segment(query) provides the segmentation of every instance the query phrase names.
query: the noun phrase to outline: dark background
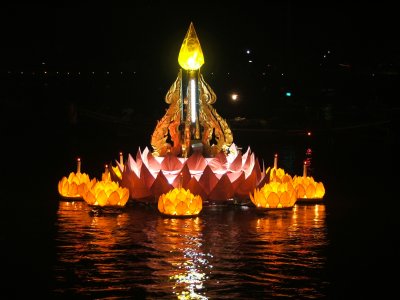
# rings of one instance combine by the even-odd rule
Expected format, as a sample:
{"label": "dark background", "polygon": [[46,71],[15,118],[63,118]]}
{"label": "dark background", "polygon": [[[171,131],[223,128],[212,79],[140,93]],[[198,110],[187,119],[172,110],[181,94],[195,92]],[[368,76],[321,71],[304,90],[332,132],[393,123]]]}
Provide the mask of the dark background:
{"label": "dark background", "polygon": [[[57,255],[52,237],[55,231],[58,180],[75,169],[77,155],[82,157],[83,169],[99,178],[104,164],[117,157],[119,151],[135,154],[139,147],[149,146],[150,136],[157,120],[161,118],[167,106],[162,100],[179,71],[177,60],[180,47],[189,25],[193,21],[205,58],[202,74],[217,94],[216,110],[230,123],[236,142],[245,148],[250,145],[258,157],[272,164],[272,154],[302,144],[313,147],[315,175],[326,185],[327,221],[331,246],[327,251],[328,261],[327,273],[332,282],[332,298],[362,297],[367,295],[388,296],[396,291],[396,275],[398,270],[398,192],[399,108],[398,99],[400,50],[396,10],[392,2],[350,3],[275,1],[247,1],[238,3],[211,1],[181,4],[170,1],[133,1],[126,5],[111,3],[81,2],[35,3],[15,1],[1,4],[0,11],[1,56],[0,63],[1,146],[3,150],[1,240],[1,271],[6,279],[1,282],[10,298],[21,298],[26,295],[46,295],[52,287],[52,266]],[[232,102],[229,97],[232,92],[239,93],[239,102]],[[313,131],[312,140],[307,140],[305,132]],[[291,97],[284,96],[287,91],[293,92]],[[300,162],[304,153],[297,153]]]}

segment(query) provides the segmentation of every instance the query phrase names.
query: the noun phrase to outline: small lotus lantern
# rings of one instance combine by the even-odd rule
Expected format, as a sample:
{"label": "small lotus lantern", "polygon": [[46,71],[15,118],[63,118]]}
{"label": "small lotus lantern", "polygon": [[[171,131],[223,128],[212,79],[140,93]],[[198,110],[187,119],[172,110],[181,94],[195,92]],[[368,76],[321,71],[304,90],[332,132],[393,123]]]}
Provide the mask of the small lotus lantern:
{"label": "small lotus lantern", "polygon": [[67,199],[82,199],[84,191],[86,187],[90,188],[92,186],[96,183],[96,179],[94,177],[91,181],[87,173],[81,173],[81,161],[79,157],[77,160],[77,173],[71,172],[68,177],[68,178],[64,176],[58,183],[58,191],[61,196]]}
{"label": "small lotus lantern", "polygon": [[295,204],[297,199],[296,195],[296,191],[293,186],[291,182],[287,182],[283,183],[275,181],[273,182],[267,183],[260,189],[256,188],[253,196],[250,192],[250,198],[252,202],[257,208],[266,209],[277,209],[292,208]]}
{"label": "small lotus lantern", "polygon": [[160,195],[158,202],[158,209],[162,214],[172,216],[195,216],[199,214],[202,209],[202,200],[201,196],[192,194],[189,190],[179,187],[171,190],[165,194]]}
{"label": "small lotus lantern", "polygon": [[303,177],[298,176],[294,176],[293,183],[297,193],[297,197],[299,200],[299,202],[308,202],[322,200],[325,193],[325,188],[322,182],[316,182],[313,177],[307,175],[307,165],[304,161],[303,172]]}
{"label": "small lotus lantern", "polygon": [[89,205],[103,207],[124,207],[129,199],[129,190],[126,188],[120,187],[118,183],[110,180],[103,180],[96,183],[91,187],[86,189],[83,194],[83,198]]}
{"label": "small lotus lantern", "polygon": [[270,182],[278,182],[283,183],[288,182],[292,183],[292,176],[287,173],[286,173],[284,169],[280,168],[278,168],[278,154],[275,154],[274,157],[274,165],[272,169],[267,169],[266,173],[268,173],[269,170],[270,172],[270,178],[269,176]]}

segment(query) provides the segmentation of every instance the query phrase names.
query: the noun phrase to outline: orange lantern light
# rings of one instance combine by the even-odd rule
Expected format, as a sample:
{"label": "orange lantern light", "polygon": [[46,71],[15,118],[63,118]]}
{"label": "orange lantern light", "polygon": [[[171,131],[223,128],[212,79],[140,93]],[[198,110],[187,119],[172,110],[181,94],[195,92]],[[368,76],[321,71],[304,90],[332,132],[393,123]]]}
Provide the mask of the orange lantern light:
{"label": "orange lantern light", "polygon": [[280,168],[278,168],[278,156],[276,153],[274,156],[274,164],[273,168],[268,168],[266,172],[266,173],[270,172],[270,174],[269,178],[270,182],[276,182],[283,183],[288,182],[292,183],[292,176],[287,173],[286,173],[284,169]]}
{"label": "orange lantern light", "polygon": [[313,200],[321,199],[324,197],[325,193],[325,188],[322,182],[316,182],[313,177],[308,177],[310,176],[304,177],[299,177],[295,176],[293,179],[294,186],[297,192],[297,198],[300,199],[315,199]]}
{"label": "orange lantern light", "polygon": [[104,206],[124,207],[129,199],[129,189],[120,187],[118,183],[110,180],[106,181],[100,181],[95,184],[90,188],[87,188],[83,194],[83,199],[90,205],[95,206],[106,207]]}
{"label": "orange lantern light", "polygon": [[68,177],[64,177],[59,181],[58,186],[58,191],[61,196],[68,199],[81,199],[87,185],[88,189],[96,183],[96,179],[94,177],[91,181],[89,176],[85,173],[81,173],[81,161],[78,157],[77,162],[77,173],[71,172]]}
{"label": "orange lantern light", "polygon": [[296,190],[299,203],[304,202],[313,202],[322,200],[322,199],[325,194],[325,188],[322,182],[316,182],[313,177],[307,175],[307,162],[304,162],[303,169],[303,177],[294,176],[293,181],[294,186]]}
{"label": "orange lantern light", "polygon": [[268,209],[274,209],[291,208],[295,205],[297,198],[296,191],[293,186],[290,182],[281,183],[276,181],[265,184],[261,189],[255,188],[253,196],[250,192],[250,198],[252,202],[257,208]]}
{"label": "orange lantern light", "polygon": [[184,188],[174,188],[167,193],[160,195],[158,202],[158,210],[163,214],[173,216],[195,216],[199,214],[202,209],[202,200],[201,196],[192,194],[189,190],[185,190]]}

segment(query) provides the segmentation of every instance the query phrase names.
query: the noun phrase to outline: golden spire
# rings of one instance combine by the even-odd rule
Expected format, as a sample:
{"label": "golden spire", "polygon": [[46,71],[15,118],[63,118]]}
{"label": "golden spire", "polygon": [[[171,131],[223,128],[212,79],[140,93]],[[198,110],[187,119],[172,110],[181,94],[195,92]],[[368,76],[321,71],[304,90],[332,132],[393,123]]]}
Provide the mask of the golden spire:
{"label": "golden spire", "polygon": [[200,43],[196,34],[193,23],[191,22],[181,47],[178,58],[179,65],[186,70],[196,70],[200,68],[204,63],[204,58]]}

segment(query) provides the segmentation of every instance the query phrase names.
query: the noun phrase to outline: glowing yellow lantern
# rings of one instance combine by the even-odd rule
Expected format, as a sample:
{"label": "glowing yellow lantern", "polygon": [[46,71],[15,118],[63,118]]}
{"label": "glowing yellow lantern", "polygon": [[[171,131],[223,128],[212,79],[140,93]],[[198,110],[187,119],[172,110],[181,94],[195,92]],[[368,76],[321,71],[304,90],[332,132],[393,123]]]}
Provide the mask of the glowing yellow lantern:
{"label": "glowing yellow lantern", "polygon": [[295,204],[297,199],[296,195],[296,191],[293,186],[290,182],[281,183],[276,181],[265,184],[261,189],[255,188],[253,196],[250,192],[250,198],[252,202],[257,208],[268,209],[273,209],[292,208]]}
{"label": "glowing yellow lantern", "polygon": [[269,170],[270,172],[270,182],[278,182],[283,183],[288,182],[292,183],[292,177],[287,173],[286,173],[284,169],[280,168],[278,168],[278,156],[276,153],[274,156],[274,166],[272,169],[268,168],[266,172],[267,174]]}
{"label": "glowing yellow lantern", "polygon": [[89,188],[96,183],[96,179],[94,177],[91,181],[89,177],[86,173],[81,173],[81,161],[79,157],[77,160],[77,173],[71,172],[68,177],[68,178],[64,176],[58,183],[58,191],[61,196],[68,199],[82,199],[84,191],[86,186]]}
{"label": "glowing yellow lantern", "polygon": [[316,182],[313,177],[299,177],[295,176],[293,180],[295,188],[297,192],[297,198],[302,199],[322,199],[325,193],[325,188],[322,182]]}
{"label": "glowing yellow lantern", "polygon": [[100,181],[98,182],[90,188],[87,188],[83,194],[83,198],[89,205],[105,207],[103,206],[114,206],[121,207],[125,206],[129,198],[129,190],[126,188],[120,187],[118,183],[110,180]]}
{"label": "glowing yellow lantern", "polygon": [[306,162],[304,162],[303,175],[302,177],[294,176],[293,183],[297,193],[297,197],[300,202],[313,202],[318,200],[322,200],[325,194],[325,188],[322,182],[316,182],[313,177],[307,175],[307,169]]}
{"label": "glowing yellow lantern", "polygon": [[195,216],[199,214],[202,209],[202,200],[201,196],[197,195],[193,195],[190,191],[183,188],[174,188],[167,193],[160,195],[158,202],[158,210],[163,214],[173,216]]}
{"label": "glowing yellow lantern", "polygon": [[186,70],[198,70],[204,63],[204,58],[200,43],[194,28],[193,23],[191,23],[189,28],[187,32],[181,47],[178,58],[178,62],[181,67]]}

